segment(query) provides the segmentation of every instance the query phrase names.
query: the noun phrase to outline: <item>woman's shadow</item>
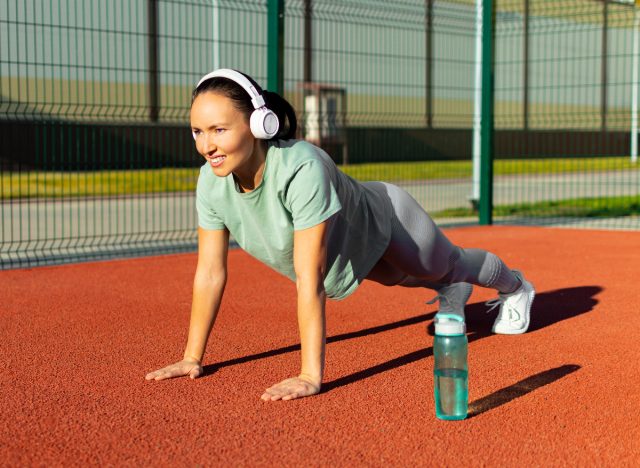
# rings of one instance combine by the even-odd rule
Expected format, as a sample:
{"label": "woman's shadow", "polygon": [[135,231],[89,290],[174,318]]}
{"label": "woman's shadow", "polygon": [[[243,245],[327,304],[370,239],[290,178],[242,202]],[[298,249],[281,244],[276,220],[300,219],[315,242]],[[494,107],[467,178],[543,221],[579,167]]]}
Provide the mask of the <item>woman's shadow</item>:
{"label": "woman's shadow", "polygon": [[[580,286],[582,287],[565,288],[536,294],[531,313],[531,322],[527,333],[534,332],[558,322],[572,318],[592,310],[599,301],[594,297],[604,290],[599,286]],[[484,337],[490,335],[492,325],[499,312],[498,307],[488,314],[483,303],[476,303],[466,307],[466,312],[468,328]]]}
{"label": "woman's shadow", "polygon": [[[598,302],[595,296],[603,290],[600,286],[580,286],[572,288],[566,288],[543,292],[536,295],[531,314],[531,323],[528,334],[557,323],[591,311]],[[335,389],[420,360],[433,355],[433,347],[427,347],[350,374],[322,384],[322,394]],[[491,326],[497,315],[497,310],[487,313],[485,305],[480,302],[467,305],[466,310],[467,324],[470,331],[468,335],[469,342],[476,341],[491,335]],[[408,326],[426,322],[434,317],[435,311],[395,322],[333,336],[327,338],[327,343],[331,343],[375,334]],[[204,366],[203,378],[221,368],[300,350],[300,344],[284,347]],[[522,388],[526,388],[527,393],[577,370],[578,366],[570,365],[548,371],[528,379],[525,385],[518,386],[519,392],[518,396],[522,396]],[[510,401],[495,393],[491,398],[480,405],[474,414],[478,414]],[[514,393],[509,386],[504,391],[510,395]]]}

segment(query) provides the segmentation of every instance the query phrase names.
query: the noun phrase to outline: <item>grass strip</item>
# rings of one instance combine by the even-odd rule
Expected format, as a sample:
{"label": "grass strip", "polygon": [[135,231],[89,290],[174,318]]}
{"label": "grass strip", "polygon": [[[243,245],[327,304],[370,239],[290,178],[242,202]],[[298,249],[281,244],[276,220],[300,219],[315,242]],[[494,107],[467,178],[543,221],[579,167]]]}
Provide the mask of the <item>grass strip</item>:
{"label": "grass strip", "polygon": [[[591,218],[614,217],[640,215],[640,196],[629,197],[606,197],[571,199],[555,201],[545,201],[530,203],[499,205],[494,206],[493,216],[501,216],[544,217],[568,217]],[[477,212],[470,208],[456,208],[454,209],[447,209],[431,213],[434,218],[445,217],[464,217],[477,216]]]}
{"label": "grass strip", "polygon": [[[340,166],[341,170],[354,178],[362,181],[381,180],[389,181],[398,180],[427,180],[472,177],[472,161],[429,161],[427,162],[369,163],[346,166]],[[494,161],[494,175],[518,175],[555,174],[623,170],[640,170],[640,164],[632,164],[629,157],[601,157],[599,158],[563,158],[541,159],[507,159]]]}
{"label": "grass strip", "polygon": [[[72,197],[107,196],[194,191],[197,181],[199,168],[164,168],[144,170],[114,170],[75,172],[52,172],[42,171],[20,172],[3,172],[0,176],[0,199],[47,197]],[[472,174],[472,161],[426,161],[422,162],[372,163],[343,166],[339,166],[343,172],[360,181],[382,180],[387,181],[403,181],[470,178]],[[595,173],[603,171],[621,170],[640,171],[640,165],[631,163],[628,157],[608,157],[604,158],[568,158],[513,160],[496,160],[494,166],[495,176],[506,175],[560,174],[567,173]],[[597,184],[597,176],[593,180]]]}
{"label": "grass strip", "polygon": [[126,170],[116,171],[112,170],[79,172],[39,172],[3,173],[0,179],[0,193],[3,199],[44,197],[48,198],[127,195],[153,193],[165,193],[191,191],[195,190],[199,168],[165,168],[150,170]]}

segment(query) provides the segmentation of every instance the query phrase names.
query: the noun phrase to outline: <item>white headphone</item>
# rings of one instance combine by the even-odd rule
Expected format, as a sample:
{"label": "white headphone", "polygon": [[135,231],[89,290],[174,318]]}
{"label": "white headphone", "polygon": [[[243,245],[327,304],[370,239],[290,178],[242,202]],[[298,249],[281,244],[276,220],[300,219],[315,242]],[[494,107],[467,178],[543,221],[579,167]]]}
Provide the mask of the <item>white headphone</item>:
{"label": "white headphone", "polygon": [[[217,77],[227,78],[242,86],[251,97],[251,101],[255,109],[250,116],[250,128],[255,138],[260,139],[269,139],[273,137],[278,133],[279,127],[279,122],[277,116],[273,111],[266,107],[264,98],[258,91],[254,85],[242,74],[232,69],[226,69],[222,68],[211,72],[203,76],[198,83],[196,88],[200,86],[206,80]],[[195,132],[193,135],[195,140]]]}

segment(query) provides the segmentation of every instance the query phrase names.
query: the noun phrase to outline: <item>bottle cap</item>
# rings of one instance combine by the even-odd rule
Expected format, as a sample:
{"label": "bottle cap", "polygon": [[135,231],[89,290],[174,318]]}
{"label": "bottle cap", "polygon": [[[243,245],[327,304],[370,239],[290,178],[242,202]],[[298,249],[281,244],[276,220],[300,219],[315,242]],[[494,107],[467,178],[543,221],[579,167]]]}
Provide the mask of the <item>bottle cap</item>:
{"label": "bottle cap", "polygon": [[438,313],[435,318],[435,334],[443,336],[464,335],[466,332],[466,325],[462,316],[452,314]]}

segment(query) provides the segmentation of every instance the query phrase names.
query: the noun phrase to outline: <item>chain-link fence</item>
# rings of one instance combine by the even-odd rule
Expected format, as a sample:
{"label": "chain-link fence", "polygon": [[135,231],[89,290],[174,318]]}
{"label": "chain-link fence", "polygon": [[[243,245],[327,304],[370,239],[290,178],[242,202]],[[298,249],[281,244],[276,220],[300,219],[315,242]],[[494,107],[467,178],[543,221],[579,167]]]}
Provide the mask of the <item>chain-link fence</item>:
{"label": "chain-link fence", "polygon": [[[7,0],[0,5],[0,213],[2,219],[0,263],[5,268],[125,255],[194,249],[196,224],[193,195],[200,160],[189,137],[188,116],[191,88],[203,73],[220,66],[240,69],[267,85],[267,1],[193,0]],[[284,2],[284,93],[297,110],[301,124],[300,136],[325,147],[344,171],[361,180],[388,180],[405,187],[440,223],[476,222],[477,180],[474,176],[474,131],[477,90],[477,2],[473,0],[440,0],[384,2],[377,0],[289,0]],[[640,229],[640,173],[631,153],[636,72],[637,10],[631,5],[599,0],[498,0],[495,15],[495,50],[494,217],[499,222]]]}
{"label": "chain-link fence", "polygon": [[495,112],[497,174],[493,181],[495,215],[517,223],[640,229],[640,169],[632,150],[632,133],[637,142],[637,131],[632,124],[632,115],[637,115],[637,57],[638,11],[633,2],[566,0],[560,1],[500,0],[496,17]]}

